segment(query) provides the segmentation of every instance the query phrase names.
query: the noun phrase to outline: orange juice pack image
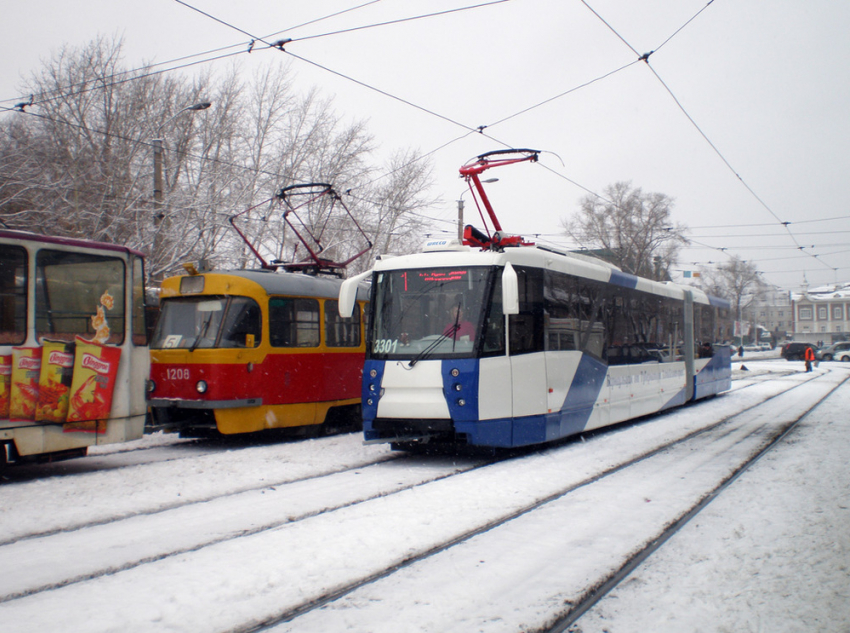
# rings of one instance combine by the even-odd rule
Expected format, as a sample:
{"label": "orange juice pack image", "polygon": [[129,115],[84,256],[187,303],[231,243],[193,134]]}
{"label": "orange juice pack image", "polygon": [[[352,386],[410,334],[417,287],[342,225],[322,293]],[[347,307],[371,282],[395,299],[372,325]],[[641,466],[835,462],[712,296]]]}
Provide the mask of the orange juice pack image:
{"label": "orange juice pack image", "polygon": [[11,391],[9,417],[14,420],[34,420],[38,397],[42,355],[42,347],[13,347],[12,360]]}
{"label": "orange juice pack image", "polygon": [[74,343],[44,340],[43,344],[42,365],[39,386],[39,394],[35,417],[36,421],[53,422],[65,422],[68,412],[70,392],[74,368]]}
{"label": "orange juice pack image", "polygon": [[[71,386],[67,422],[82,422],[108,419],[110,414],[114,387],[121,355],[121,349],[89,341],[78,336],[76,342],[73,377]],[[65,430],[80,430],[105,432],[105,428],[101,428],[94,425],[66,425]]]}

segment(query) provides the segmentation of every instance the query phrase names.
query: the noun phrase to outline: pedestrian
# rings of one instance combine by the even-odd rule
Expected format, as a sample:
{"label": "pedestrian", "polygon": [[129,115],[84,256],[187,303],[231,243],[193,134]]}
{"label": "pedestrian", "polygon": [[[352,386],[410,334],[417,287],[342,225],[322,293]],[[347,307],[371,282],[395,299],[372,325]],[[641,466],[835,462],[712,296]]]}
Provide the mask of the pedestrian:
{"label": "pedestrian", "polygon": [[804,353],[804,358],[805,362],[806,372],[812,372],[812,364],[815,360],[815,354],[813,349],[811,346],[807,346]]}
{"label": "pedestrian", "polygon": [[739,358],[743,358],[744,352],[744,350],[743,345],[739,345],[738,350],[737,349]]}

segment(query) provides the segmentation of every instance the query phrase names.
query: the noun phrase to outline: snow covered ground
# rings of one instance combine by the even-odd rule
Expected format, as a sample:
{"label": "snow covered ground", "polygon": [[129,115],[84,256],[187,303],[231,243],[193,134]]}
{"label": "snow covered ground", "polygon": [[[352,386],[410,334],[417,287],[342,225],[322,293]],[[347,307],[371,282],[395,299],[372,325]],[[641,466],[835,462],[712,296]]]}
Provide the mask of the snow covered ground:
{"label": "snow covered ground", "polygon": [[[733,364],[735,377],[731,394],[646,421],[490,465],[470,457],[401,458],[383,446],[363,446],[357,435],[253,446],[185,442],[158,434],[130,444],[97,448],[87,458],[10,473],[0,487],[0,625],[3,631],[242,631],[372,576],[372,581],[330,597],[326,605],[275,625],[273,631],[534,631],[547,625],[585,590],[702,496],[779,424],[821,402],[779,444],[730,485],[608,595],[569,628],[572,632],[687,631],[850,631],[850,421],[850,367],[825,362],[807,376],[801,364],[748,355]],[[592,481],[595,475],[684,437],[654,457]],[[746,410],[737,426],[717,425],[727,416]],[[548,499],[570,484],[579,486],[566,496]]]}
{"label": "snow covered ground", "polygon": [[742,476],[624,582],[569,630],[578,633],[619,633],[657,631],[711,631],[735,633],[764,632],[850,632],[850,385],[845,384],[774,449]]}

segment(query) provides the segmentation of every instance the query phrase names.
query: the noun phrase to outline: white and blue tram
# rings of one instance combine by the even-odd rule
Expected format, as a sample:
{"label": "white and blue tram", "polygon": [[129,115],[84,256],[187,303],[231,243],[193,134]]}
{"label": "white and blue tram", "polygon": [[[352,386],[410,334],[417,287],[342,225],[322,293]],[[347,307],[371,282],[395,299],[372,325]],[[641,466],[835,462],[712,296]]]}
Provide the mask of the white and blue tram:
{"label": "white and blue tram", "polygon": [[[731,373],[729,303],[694,288],[639,278],[597,259],[531,245],[495,250],[479,250],[452,240],[433,240],[418,254],[378,260],[371,274],[372,283],[368,340],[362,387],[363,424],[366,442],[392,442],[395,448],[412,448],[431,441],[494,447],[514,447],[543,443],[660,411],[723,392],[731,387]],[[361,276],[347,281],[341,292],[341,311],[349,304]]]}
{"label": "white and blue tram", "polygon": [[340,290],[340,314],[346,317],[354,307],[358,284],[371,274],[372,283],[368,335],[362,387],[363,426],[366,442],[391,442],[395,448],[412,449],[433,442],[495,447],[514,447],[539,444],[657,412],[723,392],[731,387],[730,302],[708,296],[699,289],[638,278],[596,258],[541,247],[504,233],[479,177],[487,169],[538,160],[538,150],[512,149],[485,153],[459,170],[469,185],[487,233],[467,225],[461,240],[432,240],[422,253],[378,260],[372,271],[345,281]]}

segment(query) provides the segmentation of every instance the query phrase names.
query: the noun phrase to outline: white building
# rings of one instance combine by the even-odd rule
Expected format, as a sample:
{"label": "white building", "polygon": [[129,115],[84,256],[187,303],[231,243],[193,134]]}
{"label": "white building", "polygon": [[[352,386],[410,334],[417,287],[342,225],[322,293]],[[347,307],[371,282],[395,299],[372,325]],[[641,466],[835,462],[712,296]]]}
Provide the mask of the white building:
{"label": "white building", "polygon": [[850,338],[850,282],[807,289],[801,293],[791,293],[791,299],[793,314],[793,340],[809,342],[821,341],[825,344]]}

